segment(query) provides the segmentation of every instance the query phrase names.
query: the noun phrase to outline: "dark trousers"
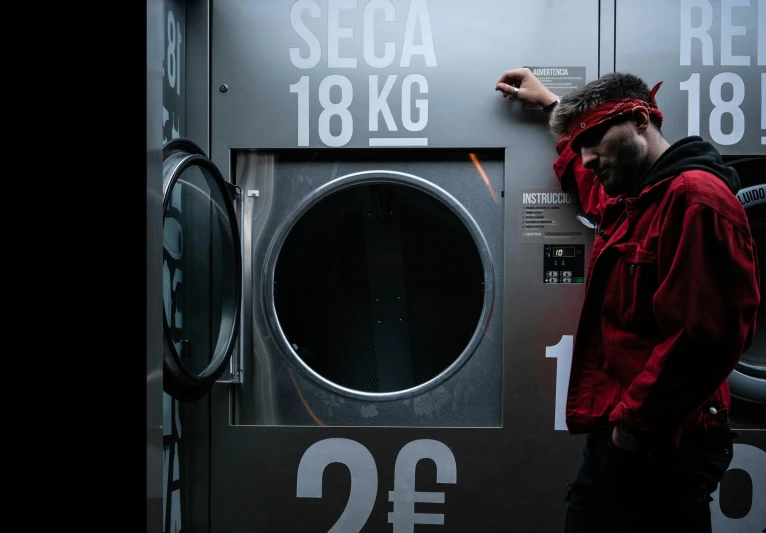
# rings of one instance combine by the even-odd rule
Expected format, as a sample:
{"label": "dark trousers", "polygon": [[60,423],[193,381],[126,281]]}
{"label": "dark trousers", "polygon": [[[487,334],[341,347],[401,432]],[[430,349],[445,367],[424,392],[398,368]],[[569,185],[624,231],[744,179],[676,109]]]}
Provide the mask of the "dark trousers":
{"label": "dark trousers", "polygon": [[733,457],[733,440],[737,435],[726,425],[697,436],[683,439],[677,451],[653,453],[645,451],[630,452],[616,447],[611,440],[611,430],[599,430],[588,435],[582,465],[569,491],[566,524],[566,533],[664,533],[711,533],[710,507],[711,495],[717,488]]}

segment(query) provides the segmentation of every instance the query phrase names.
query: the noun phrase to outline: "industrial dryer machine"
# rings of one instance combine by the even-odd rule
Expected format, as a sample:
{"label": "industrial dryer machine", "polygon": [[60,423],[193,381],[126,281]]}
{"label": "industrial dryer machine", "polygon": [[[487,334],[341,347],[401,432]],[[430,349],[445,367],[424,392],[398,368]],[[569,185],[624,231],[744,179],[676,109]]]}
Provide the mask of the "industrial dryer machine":
{"label": "industrial dryer machine", "polygon": [[[758,311],[756,331],[752,346],[744,355],[728,379],[732,396],[732,426],[739,431],[766,430],[766,351],[766,309],[766,305],[762,300]],[[742,188],[737,194],[747,213],[752,234],[758,248],[758,257],[762,296],[766,273],[766,180],[763,176],[766,171],[766,157],[762,156],[737,157],[730,156],[727,163],[736,169],[742,182]]]}
{"label": "industrial dryer machine", "polygon": [[[502,153],[497,151],[445,151],[357,152],[242,151],[235,161],[236,186],[228,185],[198,146],[185,139],[175,139],[165,145],[166,209],[165,237],[166,265],[184,254],[183,276],[190,296],[177,304],[169,294],[176,279],[166,266],[167,316],[171,322],[178,310],[169,308],[186,305],[185,326],[169,325],[166,349],[168,391],[183,400],[194,400],[206,392],[206,386],[222,376],[238,383],[234,423],[264,425],[388,425],[499,426],[502,314],[502,281],[495,274],[502,265]],[[227,194],[245,208],[238,216]],[[215,324],[213,335],[199,324]],[[233,362],[227,357],[239,343]]]}
{"label": "industrial dryer machine", "polygon": [[[762,116],[764,1],[608,0],[542,2],[429,0],[165,1],[165,109],[163,263],[164,383],[174,443],[166,448],[166,530],[297,532],[562,530],[567,488],[578,468],[584,437],[568,435],[563,413],[573,342],[593,232],[579,221],[576,199],[560,190],[551,168],[555,153],[542,110],[502,99],[491,88],[506,68],[528,66],[559,95],[614,70],[635,72],[651,84],[665,80],[657,97],[669,142],[696,133],[711,141],[743,177],[742,199],[760,245],[763,138],[756,119]],[[734,460],[711,506],[715,533],[736,532],[766,527],[766,437],[762,334],[729,379],[735,400],[730,418],[738,433]]]}

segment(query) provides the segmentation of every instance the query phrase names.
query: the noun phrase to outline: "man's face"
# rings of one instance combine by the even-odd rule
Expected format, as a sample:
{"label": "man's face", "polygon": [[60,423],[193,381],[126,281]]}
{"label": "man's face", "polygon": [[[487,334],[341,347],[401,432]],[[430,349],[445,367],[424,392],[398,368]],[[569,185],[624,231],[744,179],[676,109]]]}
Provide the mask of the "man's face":
{"label": "man's face", "polygon": [[606,194],[613,197],[627,192],[639,177],[639,173],[643,171],[643,160],[645,156],[635,124],[630,120],[610,122],[590,129],[576,137],[575,151],[581,155],[583,166],[595,173]]}

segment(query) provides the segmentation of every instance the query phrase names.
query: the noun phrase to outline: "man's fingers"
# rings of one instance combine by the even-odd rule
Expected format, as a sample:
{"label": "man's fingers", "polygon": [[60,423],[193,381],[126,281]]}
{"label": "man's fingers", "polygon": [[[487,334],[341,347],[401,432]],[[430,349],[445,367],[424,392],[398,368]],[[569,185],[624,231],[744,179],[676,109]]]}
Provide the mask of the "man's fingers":
{"label": "man's fingers", "polygon": [[524,69],[514,69],[503,72],[497,83],[498,84],[502,83],[507,84],[520,85],[523,80]]}
{"label": "man's fingers", "polygon": [[527,74],[527,70],[522,68],[514,68],[516,69],[506,70],[497,82],[498,83],[505,83],[511,85],[520,86],[524,80]]}
{"label": "man's fingers", "polygon": [[516,87],[513,86],[507,83],[498,82],[496,86],[496,90],[498,90],[502,92],[504,96],[513,96],[516,91]]}

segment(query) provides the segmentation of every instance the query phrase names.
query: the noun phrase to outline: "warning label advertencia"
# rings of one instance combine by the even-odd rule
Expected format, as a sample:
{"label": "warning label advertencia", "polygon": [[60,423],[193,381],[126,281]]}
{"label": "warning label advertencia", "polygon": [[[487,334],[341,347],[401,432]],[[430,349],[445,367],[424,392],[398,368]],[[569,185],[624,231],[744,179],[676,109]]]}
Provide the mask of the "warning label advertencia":
{"label": "warning label advertencia", "polygon": [[573,195],[563,192],[559,189],[528,189],[519,191],[520,209],[520,226],[519,242],[526,243],[574,243],[581,244],[585,242],[584,227],[576,218],[578,199]]}
{"label": "warning label advertencia", "polygon": [[[525,67],[530,69],[535,76],[539,79],[544,86],[558,96],[563,96],[585,85],[585,77],[586,71],[585,67]],[[540,106],[525,104],[524,109],[532,109],[541,110]]]}

